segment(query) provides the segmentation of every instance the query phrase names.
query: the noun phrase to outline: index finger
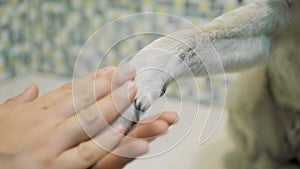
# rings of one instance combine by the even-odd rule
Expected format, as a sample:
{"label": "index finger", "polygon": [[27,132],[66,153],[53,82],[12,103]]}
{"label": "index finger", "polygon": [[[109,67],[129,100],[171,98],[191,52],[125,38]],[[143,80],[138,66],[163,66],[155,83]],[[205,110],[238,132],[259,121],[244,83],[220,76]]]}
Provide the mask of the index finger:
{"label": "index finger", "polygon": [[[52,106],[53,111],[58,115],[54,117],[60,121],[62,121],[67,118],[68,118],[76,113],[98,101],[108,95],[116,88],[122,85],[126,82],[132,79],[135,75],[135,71],[134,67],[132,72],[131,70],[131,74],[125,73],[127,69],[131,69],[133,66],[127,64],[122,66],[116,71],[112,72],[106,76],[99,75],[94,76],[97,78],[94,82],[90,77],[85,80],[78,80],[73,83],[74,87],[73,88],[72,94],[65,97],[56,104]],[[119,77],[115,80],[111,80],[115,77]]]}
{"label": "index finger", "polygon": [[[48,92],[45,94],[39,97],[35,102],[36,106],[40,108],[46,109],[59,101],[60,101],[65,97],[72,94],[72,85],[73,81],[70,81],[58,88]],[[95,79],[99,78],[103,76],[107,76],[109,79],[114,73],[117,67],[112,66],[108,66],[103,68],[89,74],[78,79],[76,80],[79,81],[91,81],[88,79]]]}

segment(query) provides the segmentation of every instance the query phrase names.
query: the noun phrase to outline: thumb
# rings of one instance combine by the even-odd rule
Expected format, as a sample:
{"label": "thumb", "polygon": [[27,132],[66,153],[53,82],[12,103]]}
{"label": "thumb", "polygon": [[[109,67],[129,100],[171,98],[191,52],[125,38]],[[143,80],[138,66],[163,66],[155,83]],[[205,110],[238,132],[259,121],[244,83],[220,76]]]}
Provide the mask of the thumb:
{"label": "thumb", "polygon": [[7,102],[22,103],[30,102],[31,101],[37,98],[39,93],[39,89],[37,85],[33,83],[34,84],[32,84],[26,88],[23,92],[18,95],[7,100]]}

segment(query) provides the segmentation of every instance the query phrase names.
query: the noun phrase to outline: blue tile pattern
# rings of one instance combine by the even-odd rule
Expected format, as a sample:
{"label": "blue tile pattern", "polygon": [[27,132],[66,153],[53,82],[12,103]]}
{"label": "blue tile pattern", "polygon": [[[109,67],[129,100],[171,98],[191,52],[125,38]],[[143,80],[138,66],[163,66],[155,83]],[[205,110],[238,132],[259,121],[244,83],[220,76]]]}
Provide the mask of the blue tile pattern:
{"label": "blue tile pattern", "polygon": [[[51,0],[8,0],[4,1],[0,1],[0,78],[1,82],[6,79],[23,73],[35,71],[36,72],[52,73],[58,75],[71,77],[73,72],[74,64],[81,48],[90,35],[105,24],[115,19],[125,15],[140,12],[161,12],[168,13],[182,17],[190,21],[196,25],[200,23],[201,19],[211,19],[242,4],[242,1],[232,0],[150,0]],[[103,64],[117,64],[120,59],[119,57],[123,50],[139,51],[148,42],[138,38],[124,45],[118,45],[113,48],[111,52],[116,54],[109,59]],[[209,91],[209,82],[204,80],[198,84],[197,88],[205,93]],[[140,28],[133,23],[128,24],[124,23],[122,27],[122,31],[133,31]],[[187,85],[187,89],[184,90],[187,97],[194,92]],[[210,95],[199,100],[207,103],[211,97]],[[115,34],[106,35],[107,39],[114,39]],[[179,92],[174,88],[174,96]],[[86,62],[86,66],[93,61],[91,60]],[[154,25],[156,21],[151,21]],[[220,84],[220,88],[225,87]],[[162,29],[166,29],[162,25]],[[172,96],[172,88],[170,92]]]}

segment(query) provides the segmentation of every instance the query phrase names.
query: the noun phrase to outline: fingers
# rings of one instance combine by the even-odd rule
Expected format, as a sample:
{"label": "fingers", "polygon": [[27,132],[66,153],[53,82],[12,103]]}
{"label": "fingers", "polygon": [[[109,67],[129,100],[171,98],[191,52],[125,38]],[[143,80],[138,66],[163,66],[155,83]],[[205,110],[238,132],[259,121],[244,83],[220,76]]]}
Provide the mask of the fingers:
{"label": "fingers", "polygon": [[39,89],[37,85],[35,84],[31,84],[30,86],[26,88],[23,92],[16,96],[6,101],[9,103],[24,103],[32,101],[37,98],[39,93]]}
{"label": "fingers", "polygon": [[[124,64],[126,65],[122,65],[113,73],[108,70],[104,71],[104,72],[106,76],[100,76],[103,77],[107,77],[105,78],[99,78],[103,80],[101,82],[97,81],[95,81],[93,77],[88,84],[89,80],[81,81],[83,80],[73,82],[73,94],[74,104],[77,110],[79,111],[83,108],[84,108],[88,105],[102,98],[113,91],[115,89],[119,87],[125,83],[125,82],[133,79],[135,75],[135,71],[134,67],[128,64]],[[99,74],[97,74],[96,77],[99,77]],[[103,72],[101,72],[101,75],[103,75]]]}
{"label": "fingers", "polygon": [[124,81],[127,81],[129,79],[133,79],[135,74],[135,69],[132,65],[126,64],[125,64],[121,65],[121,66],[117,68],[116,72],[111,76],[110,77],[111,81],[112,79],[112,89],[116,89],[116,88],[124,83]]}
{"label": "fingers", "polygon": [[[105,67],[95,72],[89,74],[85,76],[80,78],[73,81],[71,81],[56,89],[45,94],[40,97],[36,104],[45,109],[52,106],[56,103],[61,101],[63,99],[68,96],[72,96],[73,84],[74,81],[75,85],[73,86],[82,85],[82,87],[83,89],[85,84],[86,85],[85,88],[89,89],[93,89],[93,82],[101,77],[103,78],[103,76],[112,76],[116,68],[112,66],[107,66],[109,67]],[[93,98],[95,97],[90,97]]]}
{"label": "fingers", "polygon": [[154,115],[147,118],[138,123],[128,134],[129,137],[136,138],[142,138],[151,140],[152,139],[166,132],[170,126],[176,123],[179,119],[179,117],[177,113],[173,112],[163,112],[162,114]]}
{"label": "fingers", "polygon": [[68,168],[77,169],[88,168],[94,164],[105,155],[107,154],[107,151],[110,151],[117,146],[121,139],[125,131],[124,127],[120,124],[114,127],[109,129],[102,134],[92,140],[80,143],[79,145],[73,148],[66,151],[58,156],[56,163],[61,168]]}
{"label": "fingers", "polygon": [[[118,147],[112,152],[108,154],[103,158],[95,165],[94,164],[93,169],[100,169],[104,168],[117,169],[122,169],[125,165],[129,163],[137,157],[144,154],[148,151],[149,146],[147,141],[151,141],[154,138],[166,132],[168,128],[179,120],[179,116],[174,112],[164,112],[164,113],[148,117],[138,124],[136,126],[128,135],[128,137],[123,137]],[[143,138],[142,140],[137,138]]]}
{"label": "fingers", "polygon": [[143,125],[147,125],[147,124],[156,120],[162,120],[166,122],[170,125],[174,124],[175,123],[179,120],[179,117],[177,113],[175,112],[169,111],[165,111],[165,112],[154,115],[153,115],[142,120],[141,120],[137,126],[137,127]]}
{"label": "fingers", "polygon": [[61,146],[60,149],[65,149],[69,147],[77,144],[82,141],[94,136],[96,134],[110,123],[112,123],[120,114],[122,112],[131,104],[134,98],[137,89],[134,83],[129,83],[129,82],[113,91],[111,94],[100,100],[96,103],[82,110],[77,116],[73,116],[59,125],[57,128],[56,137],[57,140],[64,140],[64,143],[60,143]]}
{"label": "fingers", "polygon": [[115,149],[112,153],[108,154],[100,160],[97,164],[93,166],[93,169],[101,169],[105,168],[114,169],[121,169],[127,164],[133,160],[137,157],[142,155],[148,152],[149,148],[149,144],[147,141],[140,139],[136,140],[134,140],[127,143]]}
{"label": "fingers", "polygon": [[[129,75],[124,73],[129,69],[133,69],[132,66],[127,64],[127,65],[122,66],[114,73],[110,72],[107,76],[103,76],[101,73],[96,75],[97,79],[95,80],[90,77],[86,79],[82,80],[77,80],[73,82],[73,95],[69,95],[63,99],[56,105],[53,107],[55,112],[62,112],[58,114],[60,114],[63,119],[67,118],[75,114],[75,112],[79,113],[82,109],[87,107],[109,94],[114,89],[125,83],[127,81],[131,80],[135,75],[135,71],[132,71],[132,74]],[[119,80],[115,80],[113,83],[111,79],[115,76],[120,78]]]}

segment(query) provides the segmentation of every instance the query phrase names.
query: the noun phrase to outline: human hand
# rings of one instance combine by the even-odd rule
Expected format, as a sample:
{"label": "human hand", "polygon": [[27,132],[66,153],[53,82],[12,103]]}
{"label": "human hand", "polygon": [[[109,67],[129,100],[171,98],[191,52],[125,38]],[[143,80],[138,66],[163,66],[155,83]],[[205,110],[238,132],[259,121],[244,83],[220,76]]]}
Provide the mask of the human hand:
{"label": "human hand", "polygon": [[[131,144],[137,145],[135,150],[129,150],[135,155],[146,152],[148,146],[147,142],[140,140],[119,146],[120,141],[125,142],[122,136],[124,129],[121,125],[114,126],[114,129],[109,129],[97,136],[96,133],[107,126],[106,120],[109,124],[119,116],[120,111],[124,110],[131,102],[136,92],[136,88],[133,83],[130,91],[128,91],[129,83],[126,83],[134,77],[134,70],[130,73],[124,74],[123,72],[130,70],[129,66],[124,66],[118,72],[111,66],[77,80],[76,82],[81,90],[85,89],[85,95],[78,95],[74,101],[76,105],[74,109],[73,100],[72,83],[67,84],[38,98],[38,87],[33,85],[20,95],[9,100],[0,106],[0,133],[3,137],[0,141],[0,165],[5,168],[87,168],[98,162],[98,164],[108,164],[108,169],[111,165],[106,162],[113,157],[107,150],[113,150],[117,151],[128,148]],[[98,140],[105,145],[106,150],[100,148],[93,142]],[[95,84],[95,91],[85,87],[90,86],[92,80]],[[98,118],[99,111],[96,110],[97,106],[101,111],[103,118]],[[131,133],[138,132],[140,128],[136,127]],[[82,129],[82,125],[89,131],[88,134]],[[167,127],[160,122],[160,126],[166,129]],[[115,74],[116,80],[112,80],[113,74]],[[116,109],[114,102],[119,103]],[[121,161],[124,167],[126,160]],[[82,120],[80,125],[78,118]],[[94,137],[92,141],[88,137]],[[114,91],[111,92],[111,86]],[[154,126],[151,123],[149,127]],[[92,97],[94,93],[96,97]]]}
{"label": "human hand", "polygon": [[120,143],[114,150],[110,152],[105,156],[97,162],[98,163],[91,168],[93,169],[120,169],[124,167],[129,163],[139,156],[145,154],[148,150],[148,143],[161,135],[166,133],[169,127],[174,124],[179,120],[177,113],[168,111],[161,114],[157,114],[146,118],[139,123],[128,133],[128,137],[123,137]]}

